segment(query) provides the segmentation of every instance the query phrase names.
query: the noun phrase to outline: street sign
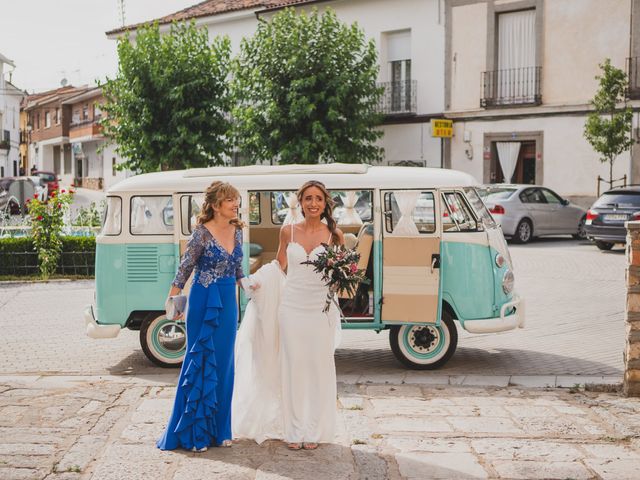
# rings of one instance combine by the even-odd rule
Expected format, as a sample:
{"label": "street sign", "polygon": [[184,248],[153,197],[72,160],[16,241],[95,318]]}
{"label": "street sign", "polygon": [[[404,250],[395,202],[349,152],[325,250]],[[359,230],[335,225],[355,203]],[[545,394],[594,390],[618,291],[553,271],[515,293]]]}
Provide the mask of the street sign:
{"label": "street sign", "polygon": [[453,121],[444,119],[431,119],[431,129],[432,137],[444,137],[448,138],[452,137],[453,131]]}

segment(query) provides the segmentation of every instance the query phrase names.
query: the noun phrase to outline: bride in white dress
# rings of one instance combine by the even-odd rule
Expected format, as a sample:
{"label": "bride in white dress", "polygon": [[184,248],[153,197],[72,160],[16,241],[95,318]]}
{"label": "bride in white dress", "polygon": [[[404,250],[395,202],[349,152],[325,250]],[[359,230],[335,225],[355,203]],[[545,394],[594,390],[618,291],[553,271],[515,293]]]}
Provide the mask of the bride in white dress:
{"label": "bride in white dress", "polygon": [[340,331],[340,314],[335,305],[323,313],[328,288],[311,266],[301,263],[315,258],[324,248],[321,244],[343,244],[344,238],[332,216],[333,202],[323,184],[315,181],[308,181],[298,190],[297,195],[305,219],[300,223],[283,226],[280,232],[277,260],[262,267],[252,276],[254,290],[240,327],[236,347],[236,373],[232,406],[233,434],[239,438],[250,438],[260,443],[268,439],[284,439],[290,449],[316,449],[319,442],[333,442],[337,413],[336,396],[336,377],[334,355]]}
{"label": "bride in white dress", "polygon": [[321,244],[344,244],[343,233],[338,229],[332,216],[333,202],[322,182],[308,181],[300,188],[297,194],[304,218],[303,222],[282,227],[277,259],[283,270],[287,269],[287,277],[281,297],[279,321],[282,394],[282,405],[284,438],[290,449],[316,449],[319,442],[333,442],[336,420],[336,377],[334,356],[336,331],[339,314],[334,304],[328,313],[322,312],[328,290],[319,274],[314,271],[312,265],[302,265],[303,261],[312,260],[325,248]]}

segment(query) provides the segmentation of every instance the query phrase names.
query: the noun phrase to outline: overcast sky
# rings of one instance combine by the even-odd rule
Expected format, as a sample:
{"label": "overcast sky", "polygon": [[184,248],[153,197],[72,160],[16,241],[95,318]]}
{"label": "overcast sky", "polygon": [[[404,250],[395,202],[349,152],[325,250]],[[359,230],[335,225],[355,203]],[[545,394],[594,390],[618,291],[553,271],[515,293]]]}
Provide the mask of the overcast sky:
{"label": "overcast sky", "polygon": [[[119,0],[0,0],[0,52],[16,64],[11,76],[11,81],[17,87],[31,93],[59,87],[63,77],[72,85],[93,84],[96,78],[104,79],[106,75],[113,76],[117,68],[116,41],[107,39],[105,32],[121,26]],[[169,14],[200,2],[202,0],[124,0],[126,25],[150,20]],[[5,65],[5,72],[13,70]],[[9,81],[9,74],[4,76]]]}

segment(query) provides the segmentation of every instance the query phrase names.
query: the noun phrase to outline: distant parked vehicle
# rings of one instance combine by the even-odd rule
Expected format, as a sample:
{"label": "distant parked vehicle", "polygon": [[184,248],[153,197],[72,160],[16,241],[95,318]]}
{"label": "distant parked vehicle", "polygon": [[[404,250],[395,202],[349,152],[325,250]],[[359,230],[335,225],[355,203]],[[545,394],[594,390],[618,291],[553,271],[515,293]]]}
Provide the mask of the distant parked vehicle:
{"label": "distant parked vehicle", "polygon": [[519,243],[526,243],[539,236],[548,235],[570,234],[577,239],[585,238],[584,226],[586,219],[586,210],[570,202],[548,188],[534,185],[502,184],[487,184],[477,188],[478,192],[497,223],[501,224],[504,235]]}
{"label": "distant parked vehicle", "polygon": [[32,181],[35,186],[35,193],[38,197],[39,200],[45,202],[48,198],[48,184],[44,181],[42,177],[33,175],[35,176],[31,176],[25,177]]}
{"label": "distant parked vehicle", "polygon": [[29,178],[23,177],[5,177],[0,179],[0,211],[12,215],[22,214],[27,200],[33,197],[36,190],[36,186]]}
{"label": "distant parked vehicle", "polygon": [[627,221],[640,220],[640,186],[630,186],[612,189],[604,193],[596,200],[587,213],[585,229],[587,237],[601,250],[609,250],[617,243],[625,244],[627,232],[624,223]]}
{"label": "distant parked vehicle", "polygon": [[32,176],[37,176],[41,178],[43,182],[47,184],[47,198],[50,198],[53,192],[58,192],[59,188],[59,179],[57,175],[53,172],[47,171],[35,171]]}

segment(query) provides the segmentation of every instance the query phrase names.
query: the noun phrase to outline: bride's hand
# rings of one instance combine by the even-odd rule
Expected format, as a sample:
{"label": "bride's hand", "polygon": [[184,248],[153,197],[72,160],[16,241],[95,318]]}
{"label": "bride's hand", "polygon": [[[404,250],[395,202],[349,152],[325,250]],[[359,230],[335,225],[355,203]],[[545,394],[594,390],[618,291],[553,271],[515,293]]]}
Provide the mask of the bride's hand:
{"label": "bride's hand", "polygon": [[254,282],[248,287],[253,291],[255,291],[259,289],[261,285],[259,282]]}

